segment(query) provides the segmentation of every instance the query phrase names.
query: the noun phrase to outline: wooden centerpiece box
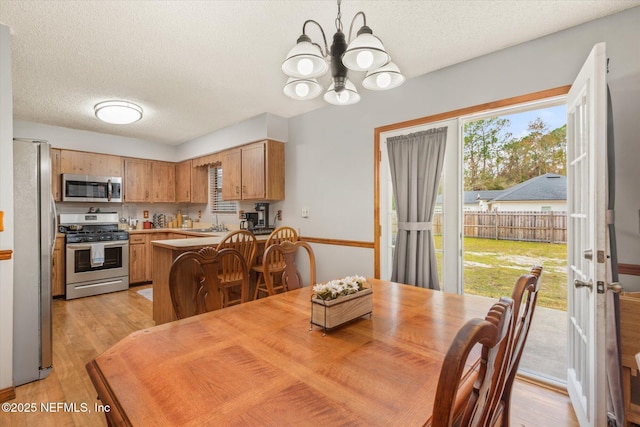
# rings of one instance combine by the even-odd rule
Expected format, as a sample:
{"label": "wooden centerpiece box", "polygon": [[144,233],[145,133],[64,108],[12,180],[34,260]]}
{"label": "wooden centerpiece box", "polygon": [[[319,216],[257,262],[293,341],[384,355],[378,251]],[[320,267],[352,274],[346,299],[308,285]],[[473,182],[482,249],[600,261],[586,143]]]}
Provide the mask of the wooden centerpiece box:
{"label": "wooden centerpiece box", "polygon": [[[364,278],[354,276],[330,282],[325,285],[317,285],[313,288],[316,293],[312,296],[311,303],[311,325],[322,326],[325,335],[328,329],[331,329],[368,314],[371,315],[373,310],[373,293],[371,288],[363,286],[366,282]],[[333,283],[345,281],[355,283],[359,290],[355,292],[344,295],[335,296],[331,298],[327,297],[322,298],[317,286],[329,286]]]}

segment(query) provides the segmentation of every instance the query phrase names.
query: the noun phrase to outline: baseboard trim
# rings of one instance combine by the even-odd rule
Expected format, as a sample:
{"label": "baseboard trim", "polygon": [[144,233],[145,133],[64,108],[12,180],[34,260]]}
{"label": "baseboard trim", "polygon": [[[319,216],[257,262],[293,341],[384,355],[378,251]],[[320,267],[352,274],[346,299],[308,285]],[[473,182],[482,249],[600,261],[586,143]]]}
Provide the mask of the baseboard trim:
{"label": "baseboard trim", "polygon": [[15,390],[15,386],[12,386],[4,389],[0,389],[0,403],[2,403],[16,398]]}

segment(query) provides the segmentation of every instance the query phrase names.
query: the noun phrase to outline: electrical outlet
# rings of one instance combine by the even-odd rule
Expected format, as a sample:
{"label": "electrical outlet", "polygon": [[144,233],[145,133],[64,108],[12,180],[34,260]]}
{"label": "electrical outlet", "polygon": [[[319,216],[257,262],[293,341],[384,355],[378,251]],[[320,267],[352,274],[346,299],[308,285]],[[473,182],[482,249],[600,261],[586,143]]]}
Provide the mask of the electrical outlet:
{"label": "electrical outlet", "polygon": [[277,219],[278,221],[282,221],[282,210],[278,210],[277,213]]}
{"label": "electrical outlet", "polygon": [[308,218],[310,215],[310,211],[308,207],[303,207],[301,210],[301,216],[304,218]]}

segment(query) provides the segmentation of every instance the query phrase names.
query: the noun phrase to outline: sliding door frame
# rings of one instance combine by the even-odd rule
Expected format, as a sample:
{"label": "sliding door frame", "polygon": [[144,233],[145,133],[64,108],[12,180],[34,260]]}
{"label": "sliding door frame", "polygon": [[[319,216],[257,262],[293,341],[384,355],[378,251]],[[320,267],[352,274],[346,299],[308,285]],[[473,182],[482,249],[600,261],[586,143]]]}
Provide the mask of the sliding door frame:
{"label": "sliding door frame", "polygon": [[381,134],[388,132],[397,131],[405,128],[409,128],[480,113],[485,111],[504,108],[515,105],[561,96],[567,94],[571,86],[569,85],[555,88],[509,98],[429,116],[383,126],[374,129],[374,242],[374,274],[375,278],[380,278],[381,263],[380,259],[381,253],[381,239],[380,194]]}

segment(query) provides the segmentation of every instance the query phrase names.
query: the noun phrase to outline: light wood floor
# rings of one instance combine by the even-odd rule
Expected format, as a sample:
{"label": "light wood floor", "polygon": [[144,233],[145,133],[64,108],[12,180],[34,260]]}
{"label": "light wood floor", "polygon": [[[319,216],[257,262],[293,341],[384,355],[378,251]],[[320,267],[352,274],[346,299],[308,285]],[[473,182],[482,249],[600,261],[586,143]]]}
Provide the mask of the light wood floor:
{"label": "light wood floor", "polygon": [[[126,336],[134,331],[155,325],[152,319],[152,303],[136,292],[149,286],[134,287],[125,291],[68,301],[53,300],[53,359],[54,369],[46,379],[17,387],[16,392],[17,397],[9,403],[36,403],[37,411],[33,413],[10,413],[0,412],[0,426],[107,426],[103,415],[95,411],[94,405],[101,403],[96,399],[96,393],[85,369],[86,363]],[[573,427],[578,425],[567,395],[519,380],[514,384],[514,390],[511,426],[516,427],[535,427],[540,426]],[[68,407],[59,406],[59,412],[43,412],[40,403],[48,403],[53,408],[57,402]],[[76,412],[68,411],[75,405]]]}

